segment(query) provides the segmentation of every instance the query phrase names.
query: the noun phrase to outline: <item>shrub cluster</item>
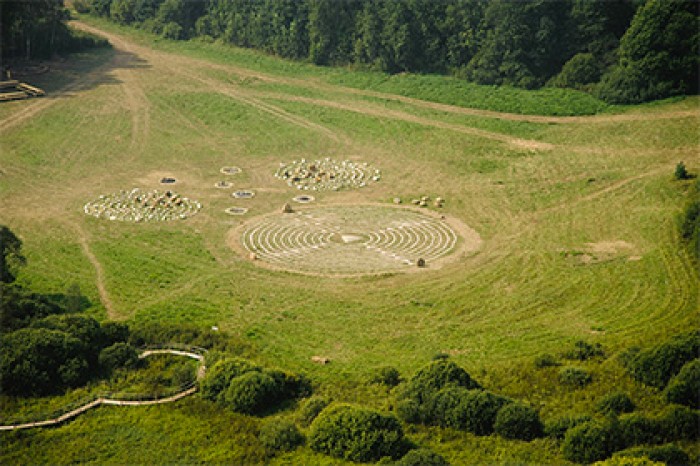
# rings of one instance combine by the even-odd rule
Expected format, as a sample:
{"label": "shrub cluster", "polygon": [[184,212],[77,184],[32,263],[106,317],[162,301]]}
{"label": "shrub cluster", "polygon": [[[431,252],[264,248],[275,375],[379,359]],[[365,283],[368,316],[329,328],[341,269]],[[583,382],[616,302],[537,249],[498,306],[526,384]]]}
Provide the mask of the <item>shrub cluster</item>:
{"label": "shrub cluster", "polygon": [[597,357],[604,357],[605,353],[600,343],[590,344],[582,340],[579,340],[574,343],[574,347],[563,354],[566,359],[585,361]]}
{"label": "shrub cluster", "polygon": [[569,366],[561,369],[559,373],[559,381],[564,385],[576,388],[580,388],[589,384],[592,380],[591,375],[585,370],[581,368]]}
{"label": "shrub cluster", "polygon": [[398,385],[401,381],[401,376],[399,372],[396,368],[388,366],[378,368],[372,376],[370,380],[371,383],[384,385],[388,387],[394,387]]}
{"label": "shrub cluster", "polygon": [[632,355],[625,361],[627,368],[634,378],[648,385],[659,388],[664,388],[671,378],[678,373],[685,364],[700,356],[700,331],[694,331],[673,337],[665,342]]}
{"label": "shrub cluster", "polygon": [[561,440],[564,438],[567,431],[577,426],[592,421],[591,417],[587,415],[567,415],[547,422],[544,429],[544,433],[549,437]]}
{"label": "shrub cluster", "polygon": [[408,447],[401,425],[395,417],[367,409],[344,404],[338,404],[327,408],[313,421],[309,435],[309,446],[315,451],[351,461],[364,462],[376,461],[384,457],[399,458],[405,453]]}
{"label": "shrub cluster", "polygon": [[494,432],[500,415],[497,432],[505,437],[528,440],[542,435],[543,428],[537,413],[530,408],[519,404],[509,408],[501,414],[503,410],[513,404],[513,400],[482,389],[480,385],[470,377],[466,371],[449,360],[443,359],[432,362],[421,369],[398,391],[397,413],[405,422],[440,426],[469,431],[477,435],[489,435]]}
{"label": "shrub cluster", "polygon": [[636,413],[619,418],[612,417],[604,421],[589,421],[575,426],[566,431],[562,447],[565,458],[571,461],[582,463],[590,463],[608,458],[613,452],[640,445],[656,445],[664,443],[683,440],[694,441],[700,438],[700,413],[687,407],[674,405],[670,407],[658,417],[647,417]]}
{"label": "shrub cluster", "polygon": [[634,411],[635,405],[627,394],[619,392],[609,394],[604,397],[597,403],[596,408],[597,411],[602,414],[613,414],[618,415],[622,413],[628,413]]}
{"label": "shrub cluster", "polygon": [[394,466],[449,466],[449,464],[445,458],[429,449],[425,448],[420,448],[411,450],[400,459],[394,463]]}
{"label": "shrub cluster", "polygon": [[265,369],[246,360],[238,358],[225,358],[214,364],[203,381],[201,387],[201,393],[204,398],[217,402],[236,412],[251,414],[259,414],[268,410],[282,401],[308,395],[311,391],[309,382],[303,377],[272,369]]}
{"label": "shrub cluster", "polygon": [[304,437],[293,422],[286,420],[273,419],[267,422],[262,426],[258,437],[261,443],[266,449],[269,454],[274,454],[278,452],[284,452],[293,450],[304,442]]}
{"label": "shrub cluster", "polygon": [[696,359],[684,365],[680,372],[670,381],[665,391],[666,398],[669,402],[684,405],[696,409],[700,408],[700,359]]}
{"label": "shrub cluster", "polygon": [[308,427],[319,414],[330,404],[331,400],[323,397],[314,396],[307,399],[305,401],[301,406],[297,418],[297,422],[304,427]]}

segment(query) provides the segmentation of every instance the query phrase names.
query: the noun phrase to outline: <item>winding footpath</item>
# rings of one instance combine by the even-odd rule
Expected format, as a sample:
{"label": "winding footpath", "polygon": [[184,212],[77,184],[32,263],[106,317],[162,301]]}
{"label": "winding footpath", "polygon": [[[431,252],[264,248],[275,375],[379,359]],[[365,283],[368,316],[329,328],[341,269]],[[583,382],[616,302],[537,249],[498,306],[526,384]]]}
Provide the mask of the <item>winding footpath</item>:
{"label": "winding footpath", "polygon": [[[4,425],[0,426],[0,431],[18,430],[39,427],[47,427],[61,424],[78,416],[92,409],[102,405],[133,406],[143,406],[159,404],[171,403],[193,394],[197,391],[198,387],[196,383],[193,386],[168,397],[145,400],[123,400],[110,398],[107,396],[101,396],[96,399],[86,403],[77,408],[65,413],[58,417],[50,419],[22,424]],[[197,373],[197,381],[201,380],[204,376],[206,372],[206,368],[203,354],[197,353],[190,351],[164,348],[166,349],[151,349],[143,351],[139,356],[140,360],[149,356],[159,354],[168,354],[192,358],[198,360],[200,364]]]}

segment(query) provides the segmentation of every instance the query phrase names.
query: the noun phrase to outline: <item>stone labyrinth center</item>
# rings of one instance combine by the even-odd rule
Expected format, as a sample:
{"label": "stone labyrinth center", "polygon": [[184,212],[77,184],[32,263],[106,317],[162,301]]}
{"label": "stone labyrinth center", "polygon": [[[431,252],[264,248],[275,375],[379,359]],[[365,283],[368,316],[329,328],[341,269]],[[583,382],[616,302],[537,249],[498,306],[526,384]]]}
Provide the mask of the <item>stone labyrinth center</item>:
{"label": "stone labyrinth center", "polygon": [[[456,251],[460,249],[466,252],[477,249],[480,243],[479,235],[465,225],[453,228],[454,222],[406,208],[370,205],[307,208],[289,213],[279,213],[256,218],[240,227],[233,238],[254,261],[285,270],[316,274],[360,274],[390,272],[415,269],[420,265],[430,267],[457,256]],[[460,236],[457,231],[467,233]]]}

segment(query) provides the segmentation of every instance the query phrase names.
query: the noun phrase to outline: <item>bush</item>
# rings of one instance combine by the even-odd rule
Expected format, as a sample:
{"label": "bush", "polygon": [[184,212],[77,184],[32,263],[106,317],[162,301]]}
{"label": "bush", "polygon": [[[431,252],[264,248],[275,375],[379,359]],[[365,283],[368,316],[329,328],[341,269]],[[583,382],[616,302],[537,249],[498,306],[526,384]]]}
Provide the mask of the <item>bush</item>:
{"label": "bush", "polygon": [[130,331],[128,325],[120,322],[106,322],[101,325],[102,333],[102,346],[107,347],[120,342],[127,342],[129,339]]}
{"label": "bush", "polygon": [[88,0],[74,0],[73,2],[73,6],[77,12],[81,14],[85,14],[90,12],[90,5]]}
{"label": "bush", "polygon": [[417,449],[411,450],[399,460],[393,464],[396,466],[449,466],[449,463],[440,455],[426,448]]}
{"label": "bush", "polygon": [[572,428],[592,420],[591,416],[585,415],[572,416],[570,415],[558,418],[548,422],[545,424],[544,433],[548,436],[560,440],[564,438],[567,431]]}
{"label": "bush", "polygon": [[674,178],[677,180],[685,180],[690,178],[690,174],[688,172],[684,163],[683,162],[679,162],[676,166],[674,174]]}
{"label": "bush", "polygon": [[659,419],[662,429],[664,440],[668,441],[683,440],[697,440],[700,436],[700,413],[685,406],[674,405],[666,410]]}
{"label": "bush", "polygon": [[554,356],[550,354],[541,354],[534,359],[534,366],[539,369],[542,368],[559,366],[560,364]]}
{"label": "bush", "polygon": [[91,374],[86,356],[84,343],[66,332],[42,328],[26,328],[1,336],[0,341],[0,390],[3,394],[24,396],[33,395],[45,395],[59,392],[66,387],[74,387],[85,383]]}
{"label": "bush", "polygon": [[593,463],[593,466],[667,466],[662,463],[653,461],[646,457],[614,456],[603,461],[600,461]]}
{"label": "bush", "polygon": [[467,372],[453,362],[445,359],[441,359],[431,363],[417,371],[404,387],[399,398],[413,398],[419,403],[426,401],[432,394],[449,385],[458,386],[470,389],[480,388],[479,384],[471,378]]}
{"label": "bush", "polygon": [[582,361],[591,359],[595,357],[603,357],[605,354],[600,344],[596,343],[592,345],[584,341],[580,340],[574,343],[574,348],[564,353],[564,357],[568,359]]}
{"label": "bush", "polygon": [[664,434],[663,429],[663,424],[657,419],[646,417],[640,414],[632,414],[632,415],[621,418],[619,423],[620,431],[620,446],[624,448],[642,444],[653,444],[660,443],[663,439]]}
{"label": "bush", "polygon": [[304,442],[304,438],[293,422],[286,420],[275,420],[273,419],[265,423],[261,428],[259,435],[259,439],[262,444],[270,454],[281,452],[291,451]]}
{"label": "bush", "polygon": [[315,451],[351,461],[364,462],[376,461],[384,457],[398,458],[405,453],[407,446],[401,425],[395,417],[367,409],[342,404],[328,407],[312,423],[309,438],[309,446]]}
{"label": "bush", "polygon": [[418,424],[427,422],[427,416],[421,404],[417,401],[409,398],[410,399],[399,400],[396,406],[396,412],[399,418],[408,423]]}
{"label": "bush", "polygon": [[602,414],[613,414],[618,415],[622,413],[628,413],[634,411],[635,405],[627,394],[618,392],[609,394],[602,398],[596,405],[596,411]]}
{"label": "bush", "polygon": [[583,387],[588,384],[592,381],[592,377],[586,370],[576,367],[565,367],[560,370],[559,375],[559,379],[562,384],[572,387],[579,388]]}
{"label": "bush", "polygon": [[99,366],[108,373],[118,368],[134,368],[138,366],[139,360],[137,350],[127,343],[119,342],[103,349],[99,355]]}
{"label": "bush", "polygon": [[700,358],[685,364],[680,372],[670,381],[665,391],[666,398],[668,402],[684,405],[696,409],[700,408],[700,392],[698,392],[700,385]]}
{"label": "bush", "polygon": [[631,357],[627,363],[627,367],[633,377],[646,384],[660,389],[665,387],[670,379],[679,372],[685,364],[697,358],[700,352],[700,332],[694,331],[689,333],[678,335],[661,344],[639,352]]}
{"label": "bush", "polygon": [[245,373],[253,371],[261,371],[261,368],[244,359],[236,358],[226,358],[215,363],[207,372],[206,376],[201,384],[201,393],[203,397],[211,401],[217,401],[222,400],[224,392],[234,378],[242,375]]}
{"label": "bush", "polygon": [[528,406],[517,403],[512,403],[506,405],[499,410],[494,423],[494,431],[498,434],[505,438],[523,440],[529,441],[542,436],[543,432],[543,426],[538,414],[535,410]]}
{"label": "bush", "polygon": [[595,57],[590,53],[578,53],[571,58],[562,68],[559,74],[553,78],[548,83],[549,86],[581,89],[585,85],[598,82],[602,73],[600,59]]}
{"label": "bush", "polygon": [[375,373],[370,380],[371,383],[384,385],[388,387],[393,387],[398,385],[401,381],[401,377],[399,372],[396,368],[387,366],[377,369]]}
{"label": "bush", "polygon": [[609,456],[614,450],[616,444],[611,426],[592,421],[577,426],[567,431],[562,446],[562,451],[564,456],[567,460],[579,463],[590,463],[604,459]]}
{"label": "bush", "polygon": [[467,392],[465,397],[461,401],[454,409],[450,415],[450,421],[455,428],[464,429],[477,435],[488,435],[494,432],[494,424],[499,410],[508,404],[512,403],[512,400],[483,390],[472,390]]}
{"label": "bush", "polygon": [[690,458],[682,449],[675,445],[671,444],[654,447],[638,447],[625,450],[615,453],[614,457],[633,457],[638,458],[645,457],[653,461],[661,462],[669,466],[684,465],[690,464]]}
{"label": "bush", "polygon": [[330,404],[331,400],[323,397],[311,397],[303,403],[297,416],[297,421],[304,427],[308,427],[319,414]]}
{"label": "bush", "polygon": [[255,371],[251,371],[232,379],[229,385],[223,394],[223,401],[226,406],[236,412],[248,414],[258,414],[268,407],[280,398],[280,394],[281,388],[276,380],[268,374]]}
{"label": "bush", "polygon": [[182,26],[175,22],[169,22],[163,27],[161,35],[167,39],[175,40],[179,40],[184,38],[183,30]]}

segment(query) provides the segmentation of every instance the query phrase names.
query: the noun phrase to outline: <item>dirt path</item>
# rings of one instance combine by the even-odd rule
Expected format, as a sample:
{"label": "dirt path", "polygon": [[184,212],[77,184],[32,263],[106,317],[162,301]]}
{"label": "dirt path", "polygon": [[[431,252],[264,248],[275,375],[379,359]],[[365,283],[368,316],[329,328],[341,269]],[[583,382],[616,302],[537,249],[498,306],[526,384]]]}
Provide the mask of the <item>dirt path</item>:
{"label": "dirt path", "polygon": [[118,320],[126,318],[117,312],[109,295],[105,284],[104,273],[101,263],[92,252],[90,248],[87,236],[82,228],[76,223],[70,222],[66,222],[76,233],[78,242],[84,254],[95,270],[96,281],[96,285],[101,303],[106,310],[107,316],[110,320]]}
{"label": "dirt path", "polygon": [[105,37],[117,49],[126,50],[143,60],[154,69],[165,69],[168,73],[201,83],[207,89],[227,96],[256,109],[274,116],[294,125],[320,133],[337,142],[351,146],[352,140],[345,135],[283,109],[260,99],[264,97],[303,103],[353,112],[376,117],[401,120],[425,126],[440,128],[506,143],[516,147],[537,150],[551,150],[553,145],[538,141],[519,138],[458,124],[454,124],[415,115],[405,112],[387,109],[379,105],[367,102],[342,103],[338,102],[283,94],[259,93],[231,83],[225,83],[209,77],[196,70],[215,69],[248,76],[269,82],[276,82],[355,95],[363,95],[407,102],[413,104],[440,110],[451,109],[472,110],[437,104],[393,95],[326,85],[314,80],[303,80],[276,77],[224,65],[216,65],[196,59],[158,51],[130,42],[122,36],[101,30],[92,26],[76,21],[71,24],[78,29]]}

